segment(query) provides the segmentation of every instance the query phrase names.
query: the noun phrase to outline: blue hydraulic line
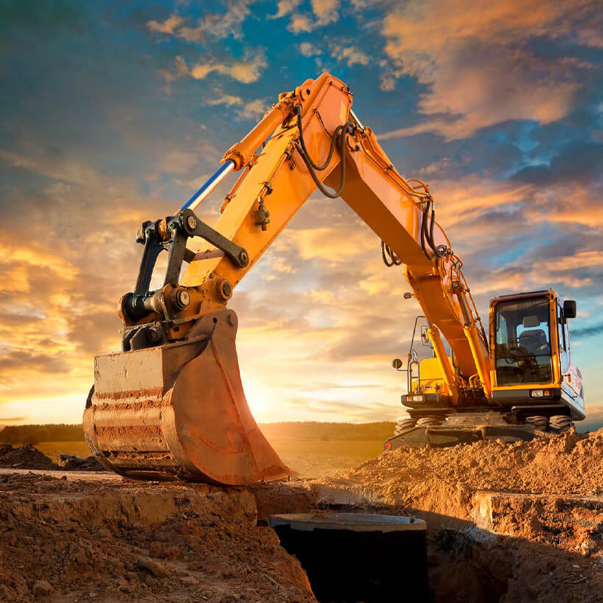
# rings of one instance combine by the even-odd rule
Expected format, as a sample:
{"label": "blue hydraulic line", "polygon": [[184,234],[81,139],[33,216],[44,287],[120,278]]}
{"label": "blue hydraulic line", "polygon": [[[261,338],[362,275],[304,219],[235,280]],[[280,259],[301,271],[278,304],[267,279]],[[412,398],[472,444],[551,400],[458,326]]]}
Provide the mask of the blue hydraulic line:
{"label": "blue hydraulic line", "polygon": [[191,196],[181,208],[181,210],[188,209],[194,210],[220,183],[235,167],[234,161],[228,160],[223,164],[222,164],[210,178]]}

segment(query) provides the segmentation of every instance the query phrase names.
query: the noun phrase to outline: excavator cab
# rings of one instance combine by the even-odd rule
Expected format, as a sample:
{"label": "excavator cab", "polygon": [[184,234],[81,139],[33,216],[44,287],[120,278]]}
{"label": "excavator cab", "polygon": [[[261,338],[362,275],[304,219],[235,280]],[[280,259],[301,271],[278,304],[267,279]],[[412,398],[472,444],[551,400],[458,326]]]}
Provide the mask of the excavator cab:
{"label": "excavator cab", "polygon": [[585,419],[581,373],[571,361],[568,321],[576,317],[576,303],[570,299],[562,303],[555,291],[549,290],[493,298],[490,308],[490,348],[492,372],[492,396],[494,402],[521,416],[534,418],[541,426],[553,417],[567,416],[571,421]]}

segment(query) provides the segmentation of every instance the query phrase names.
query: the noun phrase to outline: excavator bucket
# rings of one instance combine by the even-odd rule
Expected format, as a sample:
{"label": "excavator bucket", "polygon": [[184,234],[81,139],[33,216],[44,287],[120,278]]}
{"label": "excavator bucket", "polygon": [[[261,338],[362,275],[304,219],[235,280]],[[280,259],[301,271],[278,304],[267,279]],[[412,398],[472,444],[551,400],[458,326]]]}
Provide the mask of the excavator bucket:
{"label": "excavator bucket", "polygon": [[259,429],[248,407],[241,382],[235,344],[237,317],[233,311],[225,310],[204,317],[197,322],[186,339],[180,342],[102,356],[95,358],[95,384],[84,414],[84,430],[88,444],[98,459],[108,468],[124,476],[137,479],[177,479],[231,485],[242,485],[264,480],[277,480],[286,478],[291,474]]}

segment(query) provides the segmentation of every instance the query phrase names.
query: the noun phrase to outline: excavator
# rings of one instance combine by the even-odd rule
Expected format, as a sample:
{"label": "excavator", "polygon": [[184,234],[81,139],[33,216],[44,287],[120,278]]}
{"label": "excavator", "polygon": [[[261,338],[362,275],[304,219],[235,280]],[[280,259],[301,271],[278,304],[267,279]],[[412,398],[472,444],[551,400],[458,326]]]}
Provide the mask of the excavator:
{"label": "excavator", "polygon": [[[122,297],[117,310],[123,323],[121,352],[95,357],[93,386],[84,411],[84,433],[92,451],[104,466],[128,478],[153,480],[168,479],[235,485],[287,478],[291,474],[257,426],[245,398],[235,346],[238,318],[228,305],[235,288],[316,189],[329,198],[341,197],[382,241],[382,255],[387,266],[403,266],[404,275],[424,313],[426,324],[423,334],[434,354],[420,363],[412,349],[406,370],[397,358],[393,368],[407,371],[408,393],[402,398],[410,414],[385,449],[406,445],[444,445],[486,438],[526,439],[550,427],[561,429],[585,417],[580,371],[571,363],[567,322],[576,315],[576,302],[560,300],[552,290],[497,297],[490,306],[490,339],[485,332],[462,270],[462,263],[435,217],[434,200],[426,183],[401,176],[378,143],[374,132],[360,121],[352,109],[353,94],[343,82],[326,72],[289,92],[282,93],[260,122],[240,141],[227,150],[217,171],[175,214],[142,224],[136,239],[144,247],[135,288]],[[225,198],[214,226],[204,223],[194,211],[233,170],[240,175]],[[150,291],[158,255],[168,252],[164,286]],[[203,244],[197,253],[188,248],[192,241]]]}

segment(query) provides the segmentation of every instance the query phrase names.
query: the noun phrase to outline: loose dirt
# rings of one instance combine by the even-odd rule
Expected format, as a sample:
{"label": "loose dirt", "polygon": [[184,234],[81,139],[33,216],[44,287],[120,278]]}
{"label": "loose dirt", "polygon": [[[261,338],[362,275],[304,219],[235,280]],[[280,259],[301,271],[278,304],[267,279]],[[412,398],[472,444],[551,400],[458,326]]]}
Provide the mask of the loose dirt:
{"label": "loose dirt", "polygon": [[31,444],[28,444],[14,449],[11,445],[0,445],[0,467],[7,467],[19,469],[58,469],[58,466],[47,456],[38,450]]}
{"label": "loose dirt", "polygon": [[[260,484],[245,489],[186,484],[131,483],[112,475],[67,473],[61,478],[46,475],[0,474],[0,601],[67,601],[210,602],[214,603],[257,602],[273,603],[316,602],[299,563],[282,549],[274,532],[264,525],[267,514],[325,509],[399,514],[422,517],[428,522],[428,561],[433,603],[603,603],[603,430],[589,435],[570,433],[513,444],[492,441],[443,449],[402,449],[386,453],[349,471],[317,479],[299,479],[286,483]],[[0,457],[20,458],[25,453],[0,449]],[[28,458],[47,464],[28,449]]]}
{"label": "loose dirt", "polygon": [[75,456],[63,454],[59,455],[59,464],[54,463],[51,458],[30,444],[15,448],[10,445],[4,444],[0,444],[0,468],[43,470],[56,470],[60,468],[63,471],[107,471],[93,455],[86,458],[80,458]]}
{"label": "loose dirt", "polygon": [[488,441],[442,449],[403,448],[384,454],[352,470],[323,481],[330,489],[342,489],[393,511],[425,518],[430,526],[430,574],[435,601],[445,603],[496,601],[503,603],[536,601],[543,603],[603,602],[603,430],[589,435],[572,432],[509,445],[499,441]]}
{"label": "loose dirt", "polygon": [[83,459],[72,455],[60,455],[59,465],[63,471],[98,471],[102,472],[107,470],[105,468],[93,455]]}
{"label": "loose dirt", "polygon": [[383,454],[350,471],[324,481],[332,486],[348,488],[359,492],[380,503],[437,512],[463,519],[471,519],[473,497],[478,490],[516,493],[603,496],[603,429],[589,435],[572,432],[513,444],[506,444],[500,441],[483,441],[470,445],[461,445],[450,448],[420,449],[407,447]]}
{"label": "loose dirt", "polygon": [[54,603],[83,601],[200,602],[220,603],[251,602],[263,603],[314,602],[305,574],[295,559],[286,554],[273,531],[256,525],[256,505],[252,494],[241,489],[223,489],[200,485],[109,483],[78,481],[31,475],[0,476],[0,601],[15,602],[42,600]]}

